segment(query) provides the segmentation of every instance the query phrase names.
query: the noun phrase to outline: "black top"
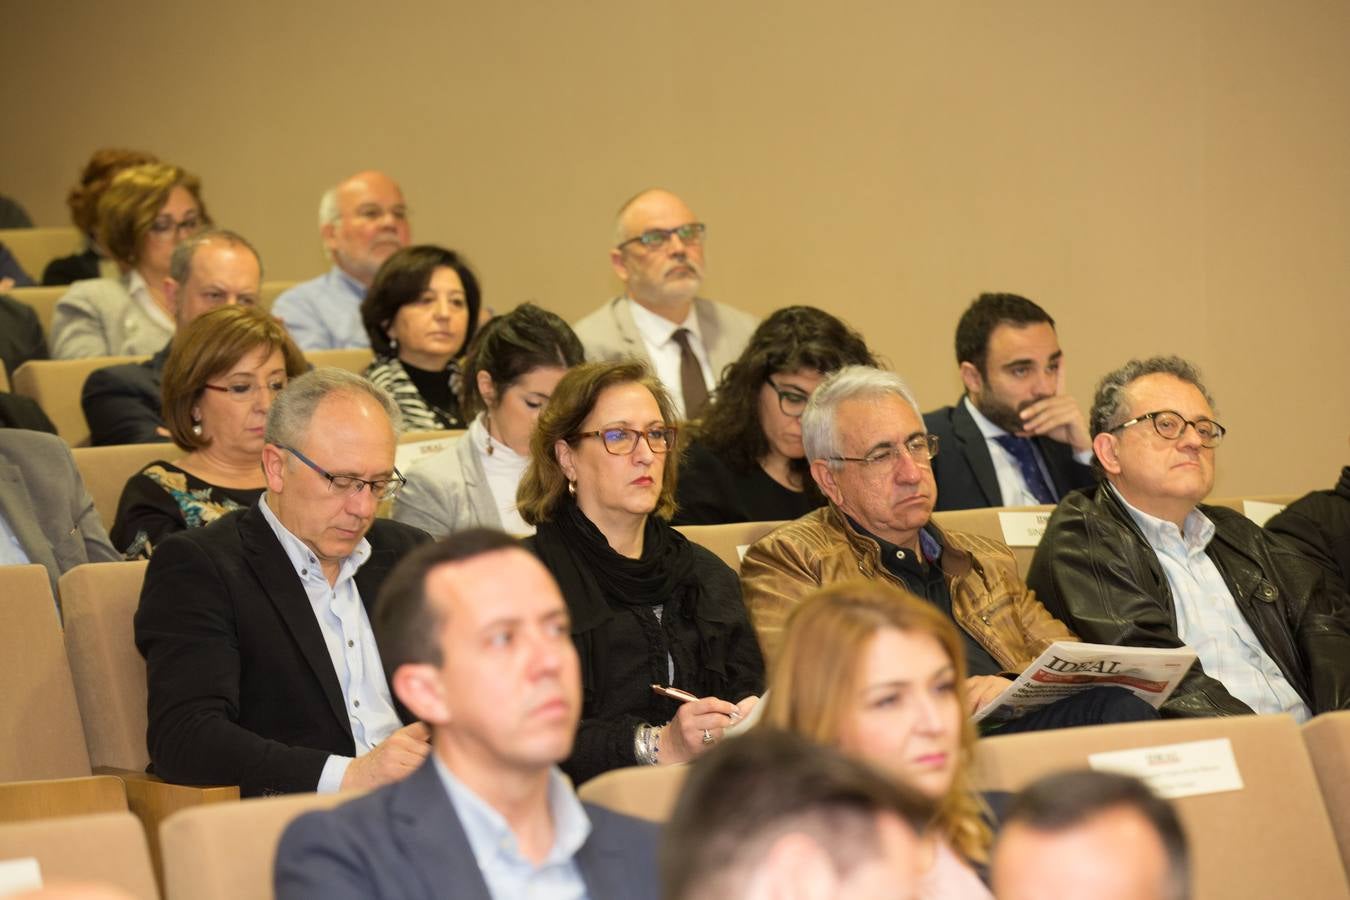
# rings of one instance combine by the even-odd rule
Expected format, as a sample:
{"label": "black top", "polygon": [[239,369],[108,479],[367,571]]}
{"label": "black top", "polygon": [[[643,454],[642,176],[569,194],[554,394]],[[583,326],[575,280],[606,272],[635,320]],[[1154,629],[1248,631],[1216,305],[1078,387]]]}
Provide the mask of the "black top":
{"label": "black top", "polygon": [[740,471],[732,468],[709,448],[697,442],[692,442],[681,460],[677,488],[677,510],[671,524],[682,525],[794,520],[824,505],[825,500],[812,483],[802,492],[790,490],[777,482],[756,464],[751,471]]}
{"label": "black top", "polygon": [[451,381],[447,376],[447,370],[430,371],[421,369],[401,361],[404,370],[427,404],[450,420],[457,420],[458,402],[451,387]]}
{"label": "black top", "polygon": [[163,538],[180,531],[206,525],[232,510],[253,507],[264,488],[241,489],[215,486],[166,461],[154,461],[131,478],[124,488],[110,536],[113,544],[129,558],[148,558]]}
{"label": "black top", "polygon": [[19,366],[30,360],[44,360],[49,358],[46,339],[36,313],[31,307],[7,295],[0,295],[0,359],[11,379]]}
{"label": "black top", "polygon": [[42,285],[47,286],[56,286],[72,284],[76,281],[99,278],[100,274],[99,264],[100,260],[96,252],[87,248],[84,252],[54,259],[47,264],[42,274]]}
{"label": "black top", "polygon": [[1329,586],[1343,595],[1350,594],[1350,466],[1345,466],[1335,489],[1313,492],[1294,502],[1266,523],[1267,531],[1294,545],[1303,555],[1315,561],[1324,569]]}
{"label": "black top", "polygon": [[[591,572],[556,522],[544,522],[524,544],[541,559],[559,581],[572,618],[572,636],[580,657],[584,704],[572,755],[561,767],[578,784],[613,768],[636,765],[634,738],[638,724],[662,725],[675,716],[679,703],[651,692],[652,683],[671,684],[701,697],[715,696],[732,703],[764,691],[764,662],[743,601],[737,575],[712,552],[690,543],[690,568],[662,606],[620,601],[601,584],[609,584],[607,573]],[[687,543],[686,538],[653,516],[648,526],[667,530],[667,541]]]}
{"label": "black top", "polygon": [[161,415],[161,386],[162,372],[171,348],[171,342],[147,362],[124,364],[97,369],[88,376],[82,389],[81,404],[91,432],[90,444],[94,446],[140,443],[165,442],[170,439],[156,430],[164,425]]}

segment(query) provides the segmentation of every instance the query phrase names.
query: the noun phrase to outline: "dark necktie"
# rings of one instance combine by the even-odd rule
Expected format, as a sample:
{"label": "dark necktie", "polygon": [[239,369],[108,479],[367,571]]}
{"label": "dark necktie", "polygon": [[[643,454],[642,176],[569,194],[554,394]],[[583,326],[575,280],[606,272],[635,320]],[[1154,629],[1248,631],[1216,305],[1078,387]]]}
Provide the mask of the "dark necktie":
{"label": "dark necktie", "polygon": [[690,332],[684,328],[679,328],[673,333],[672,337],[680,347],[680,376],[685,416],[686,420],[695,420],[701,417],[707,404],[709,397],[701,366],[689,342]]}
{"label": "dark necktie", "polygon": [[1041,504],[1053,504],[1057,501],[1054,492],[1043,476],[1034,447],[1030,439],[1007,434],[995,436],[994,440],[1014,457],[1027,488]]}

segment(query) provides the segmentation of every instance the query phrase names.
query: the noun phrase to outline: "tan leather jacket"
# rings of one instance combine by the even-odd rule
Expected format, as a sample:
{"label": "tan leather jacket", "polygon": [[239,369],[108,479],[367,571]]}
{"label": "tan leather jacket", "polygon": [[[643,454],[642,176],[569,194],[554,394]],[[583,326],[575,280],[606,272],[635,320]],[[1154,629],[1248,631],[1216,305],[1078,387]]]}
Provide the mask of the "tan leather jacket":
{"label": "tan leather jacket", "polygon": [[[883,567],[878,542],[855,531],[832,503],[779,528],[751,546],[741,566],[743,594],[768,665],[775,661],[787,615],[811,590],[840,581],[856,577],[881,578],[903,588],[903,582]],[[940,562],[947,577],[955,622],[990,652],[1007,673],[1020,673],[1054,640],[1079,640],[1067,627],[1048,613],[1019,575],[1013,555],[1005,545],[979,536],[949,531],[940,532],[930,523],[929,530],[940,534],[944,549]]]}

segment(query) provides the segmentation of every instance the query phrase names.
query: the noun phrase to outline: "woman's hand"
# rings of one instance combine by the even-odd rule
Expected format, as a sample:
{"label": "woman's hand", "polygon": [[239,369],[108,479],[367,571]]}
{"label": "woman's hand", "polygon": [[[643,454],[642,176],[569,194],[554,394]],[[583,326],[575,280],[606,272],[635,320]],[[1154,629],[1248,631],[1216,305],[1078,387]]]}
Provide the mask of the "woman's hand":
{"label": "woman's hand", "polygon": [[[689,761],[709,749],[720,739],[725,728],[735,721],[732,716],[739,713],[735,705],[715,697],[708,697],[682,704],[675,718],[661,728],[660,735],[659,763],[663,765]],[[710,739],[705,741],[705,732]]]}

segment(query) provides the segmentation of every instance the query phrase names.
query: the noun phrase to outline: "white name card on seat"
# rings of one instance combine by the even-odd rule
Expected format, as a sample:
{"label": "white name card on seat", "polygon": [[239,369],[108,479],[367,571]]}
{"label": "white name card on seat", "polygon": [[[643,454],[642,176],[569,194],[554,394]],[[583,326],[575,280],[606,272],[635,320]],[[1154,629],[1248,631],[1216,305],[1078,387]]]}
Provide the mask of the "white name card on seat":
{"label": "white name card on seat", "polygon": [[1243,507],[1244,515],[1259,526],[1263,526],[1273,516],[1284,510],[1285,506],[1282,504],[1251,500],[1243,500]]}
{"label": "white name card on seat", "polygon": [[436,438],[397,445],[395,465],[405,474],[407,469],[414,461],[427,455],[436,453],[446,448],[454,437]]}
{"label": "white name card on seat", "polygon": [[736,549],[739,559],[743,562],[746,554],[751,545],[749,544],[742,545],[737,545]]}
{"label": "white name card on seat", "polygon": [[998,513],[1005,543],[1010,547],[1036,547],[1044,533],[1051,515],[1050,511],[1038,512],[1005,511]]}
{"label": "white name card on seat", "polygon": [[1166,799],[1238,790],[1244,788],[1229,738],[1216,739],[1092,754],[1088,758],[1089,766],[1095,770],[1119,772],[1135,776],[1146,782],[1155,793]]}
{"label": "white name card on seat", "polygon": [[0,860],[0,898],[10,895],[41,888],[43,884],[38,862],[36,858],[29,857],[9,860]]}

